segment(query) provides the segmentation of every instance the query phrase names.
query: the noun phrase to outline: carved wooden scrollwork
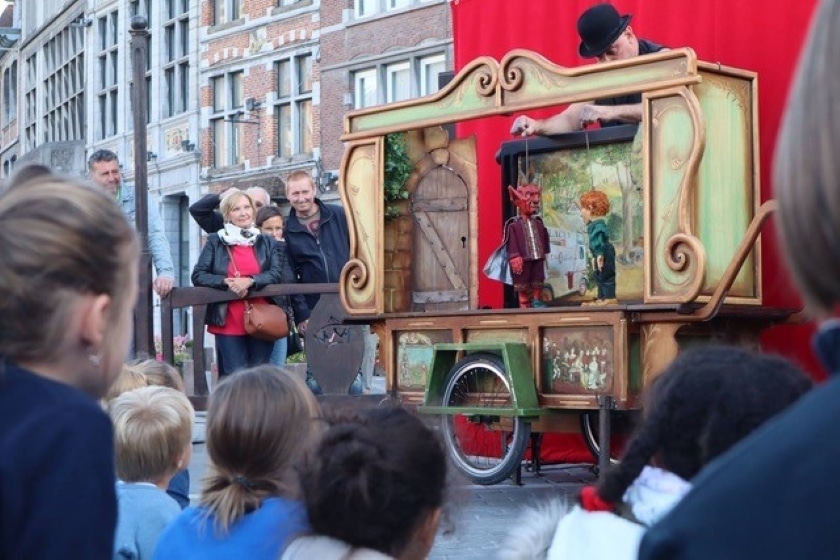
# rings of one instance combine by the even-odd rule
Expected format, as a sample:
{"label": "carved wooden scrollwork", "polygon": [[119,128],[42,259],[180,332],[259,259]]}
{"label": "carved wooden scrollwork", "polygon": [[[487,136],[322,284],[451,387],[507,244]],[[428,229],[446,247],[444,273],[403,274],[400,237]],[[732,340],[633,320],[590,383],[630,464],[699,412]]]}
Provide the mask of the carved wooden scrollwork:
{"label": "carved wooden scrollwork", "polygon": [[659,154],[662,160],[672,162],[669,166],[650,171],[651,197],[663,202],[658,208],[648,203],[648,224],[656,224],[657,231],[653,236],[653,249],[646,282],[646,301],[690,302],[697,298],[703,286],[706,267],[706,253],[702,242],[694,235],[692,222],[697,170],[703,157],[705,138],[701,110],[696,97],[688,87],[677,87],[657,93],[648,100],[650,111],[649,141],[653,150],[662,150]]}
{"label": "carved wooden scrollwork", "polygon": [[340,189],[343,204],[346,209],[350,236],[350,252],[351,258],[342,270],[340,279],[342,304],[350,314],[377,313],[381,305],[380,296],[376,286],[381,285],[382,279],[376,277],[377,266],[380,252],[377,245],[380,241],[377,232],[381,222],[381,204],[371,204],[372,200],[382,200],[381,171],[378,164],[381,160],[382,138],[351,143],[347,148],[342,163],[341,179],[344,187]]}

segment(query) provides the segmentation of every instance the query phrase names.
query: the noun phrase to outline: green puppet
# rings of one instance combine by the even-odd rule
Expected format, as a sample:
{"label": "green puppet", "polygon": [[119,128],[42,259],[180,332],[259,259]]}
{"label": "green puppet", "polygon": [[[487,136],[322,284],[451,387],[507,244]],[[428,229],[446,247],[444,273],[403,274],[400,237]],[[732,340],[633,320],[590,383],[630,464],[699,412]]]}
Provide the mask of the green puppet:
{"label": "green puppet", "polygon": [[616,303],[616,283],[615,250],[609,238],[609,233],[605,219],[610,209],[610,204],[605,192],[592,190],[582,194],[579,200],[583,220],[587,225],[587,230],[592,261],[592,267],[597,287],[597,304]]}

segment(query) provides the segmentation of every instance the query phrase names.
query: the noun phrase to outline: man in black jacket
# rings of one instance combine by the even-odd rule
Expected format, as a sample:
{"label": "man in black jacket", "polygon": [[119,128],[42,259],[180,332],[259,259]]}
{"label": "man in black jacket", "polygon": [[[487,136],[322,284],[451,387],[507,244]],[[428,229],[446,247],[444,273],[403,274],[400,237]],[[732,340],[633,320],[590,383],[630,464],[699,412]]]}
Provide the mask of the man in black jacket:
{"label": "man in black jacket", "polygon": [[[340,206],[324,203],[316,198],[315,184],[310,174],[304,170],[291,173],[286,182],[285,192],[292,208],[286,221],[284,234],[288,259],[299,283],[338,283],[342,267],[349,259],[349,231],[344,209]],[[294,311],[299,331],[305,335],[311,313],[320,298],[320,294],[310,294],[303,296],[306,304],[303,308],[295,307]],[[320,394],[321,388],[308,370],[307,383],[316,394]],[[351,394],[362,392],[361,373],[350,389]]]}
{"label": "man in black jacket", "polygon": [[[323,203],[315,197],[315,186],[312,177],[305,171],[295,171],[287,179],[285,191],[292,208],[286,222],[284,234],[290,263],[299,283],[338,283],[341,269],[349,258],[349,232],[344,210],[341,206]],[[305,295],[306,309],[295,309],[295,315],[300,331],[305,334],[308,319],[320,296],[316,294]]]}

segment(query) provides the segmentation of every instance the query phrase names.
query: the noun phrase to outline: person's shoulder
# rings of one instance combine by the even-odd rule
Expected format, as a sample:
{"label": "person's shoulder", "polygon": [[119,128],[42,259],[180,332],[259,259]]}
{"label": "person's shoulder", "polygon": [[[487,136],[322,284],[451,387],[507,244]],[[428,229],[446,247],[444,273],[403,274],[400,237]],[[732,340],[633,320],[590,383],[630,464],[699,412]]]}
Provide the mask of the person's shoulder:
{"label": "person's shoulder", "polygon": [[116,484],[116,494],[121,505],[127,505],[152,512],[157,517],[161,516],[173,518],[181,512],[181,508],[176,501],[163,490],[152,484],[140,483],[126,483],[119,480]]}
{"label": "person's shoulder", "polygon": [[558,524],[571,510],[573,506],[566,499],[553,499],[540,502],[521,511],[518,515],[516,524],[507,534],[501,544],[496,557],[500,560],[512,560],[524,558],[544,558],[553,538]]}
{"label": "person's shoulder", "polygon": [[315,199],[321,208],[321,212],[327,211],[336,214],[344,215],[345,212],[343,207],[337,204],[329,202],[325,202],[319,199]]}
{"label": "person's shoulder", "polygon": [[[583,560],[590,558],[607,558],[618,560],[635,558],[639,543],[646,530],[644,526],[624,518],[611,512],[601,511],[587,511],[576,505],[559,522],[548,553],[548,558],[575,558]],[[609,538],[603,537],[609,534]]]}
{"label": "person's shoulder", "polygon": [[52,410],[59,412],[66,410],[72,410],[74,414],[81,412],[92,413],[96,416],[107,417],[94,399],[79,389],[68,384],[44,377],[15,365],[7,364],[0,374],[3,381],[4,389],[0,397],[0,402],[5,401],[3,408],[12,407],[18,407],[33,412],[48,411]]}
{"label": "person's shoulder", "polygon": [[356,560],[385,560],[392,559],[392,557],[371,549],[354,547],[340,540],[324,535],[307,535],[296,538],[288,545],[280,560],[308,560],[312,558],[317,558],[323,560],[337,560],[341,559]]}
{"label": "person's shoulder", "polygon": [[670,50],[670,48],[662,45],[653,41],[646,39],[640,38],[638,39],[639,45],[640,55],[649,54],[657,52],[666,51]]}
{"label": "person's shoulder", "polygon": [[302,501],[278,496],[274,496],[263,501],[263,506],[259,509],[264,509],[266,514],[293,515],[297,515],[305,513],[305,507]]}

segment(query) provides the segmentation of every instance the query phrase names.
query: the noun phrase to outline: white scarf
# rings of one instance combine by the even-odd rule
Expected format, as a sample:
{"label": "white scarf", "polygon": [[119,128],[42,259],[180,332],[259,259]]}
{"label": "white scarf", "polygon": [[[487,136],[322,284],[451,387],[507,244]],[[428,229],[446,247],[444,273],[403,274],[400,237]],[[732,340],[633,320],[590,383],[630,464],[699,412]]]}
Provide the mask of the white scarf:
{"label": "white scarf", "polygon": [[232,245],[253,246],[261,232],[258,228],[252,226],[248,228],[241,228],[230,223],[226,223],[224,227],[217,232],[221,240],[227,245]]}

